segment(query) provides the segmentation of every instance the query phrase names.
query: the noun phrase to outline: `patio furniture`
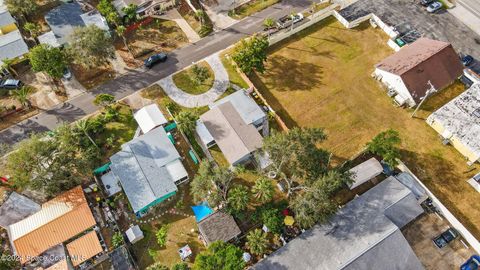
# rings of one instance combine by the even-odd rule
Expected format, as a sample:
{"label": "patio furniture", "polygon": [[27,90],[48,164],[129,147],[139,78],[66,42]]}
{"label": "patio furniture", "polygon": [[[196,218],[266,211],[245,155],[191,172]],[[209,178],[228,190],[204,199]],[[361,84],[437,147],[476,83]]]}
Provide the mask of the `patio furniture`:
{"label": "patio furniture", "polygon": [[188,258],[188,257],[192,255],[192,251],[188,244],[186,245],[180,249],[179,249],[178,253],[179,252],[180,257],[182,260],[183,261]]}

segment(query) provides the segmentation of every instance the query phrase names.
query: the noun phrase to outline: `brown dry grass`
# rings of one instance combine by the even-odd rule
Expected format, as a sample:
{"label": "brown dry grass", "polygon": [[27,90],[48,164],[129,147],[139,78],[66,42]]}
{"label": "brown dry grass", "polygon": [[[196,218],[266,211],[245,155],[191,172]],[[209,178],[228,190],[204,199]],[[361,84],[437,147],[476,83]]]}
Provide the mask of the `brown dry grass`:
{"label": "brown dry grass", "polygon": [[468,167],[465,160],[452,146],[443,146],[437,133],[425,123],[425,117],[463,90],[463,86],[457,83],[429,100],[415,118],[410,118],[411,111],[395,107],[377,82],[370,77],[376,63],[394,52],[386,46],[387,37],[381,30],[369,28],[367,24],[354,29],[346,29],[333,18],[329,18],[272,49],[267,66],[267,72],[259,77],[252,76],[253,81],[289,126],[323,127],[330,138],[321,146],[333,152],[337,163],[348,159],[363,149],[366,143],[381,131],[392,128],[400,132],[403,141],[401,147],[403,160],[432,191],[475,236],[480,237],[480,231],[477,226],[480,222],[480,196],[466,181],[480,166]]}

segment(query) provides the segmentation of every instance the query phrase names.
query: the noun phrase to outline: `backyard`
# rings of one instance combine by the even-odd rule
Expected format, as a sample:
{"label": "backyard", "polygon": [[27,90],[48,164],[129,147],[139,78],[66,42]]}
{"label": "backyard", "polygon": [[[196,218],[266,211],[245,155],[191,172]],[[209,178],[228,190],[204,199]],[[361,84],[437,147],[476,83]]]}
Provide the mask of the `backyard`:
{"label": "backyard", "polygon": [[390,128],[398,130],[403,141],[401,146],[402,158],[416,174],[464,224],[475,236],[480,237],[480,231],[474,224],[480,224],[480,206],[478,193],[465,182],[477,171],[479,166],[468,167],[464,158],[452,147],[443,145],[437,133],[425,123],[425,117],[465,89],[462,84],[456,83],[425,103],[415,118],[409,117],[412,111],[396,107],[380,85],[370,77],[376,63],[394,52],[386,44],[388,38],[381,30],[369,28],[368,22],[354,29],[346,29],[331,16],[316,25],[271,48],[265,74],[250,76],[253,82],[288,126],[315,127],[323,127],[329,138],[321,146],[333,152],[335,164],[339,164],[362,151],[366,143],[380,132]]}

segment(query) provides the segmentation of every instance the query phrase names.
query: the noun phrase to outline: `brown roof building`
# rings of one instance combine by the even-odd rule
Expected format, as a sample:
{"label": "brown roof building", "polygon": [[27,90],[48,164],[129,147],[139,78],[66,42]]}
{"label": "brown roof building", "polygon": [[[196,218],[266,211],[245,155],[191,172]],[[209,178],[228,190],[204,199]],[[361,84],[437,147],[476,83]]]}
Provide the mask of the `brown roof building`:
{"label": "brown roof building", "polygon": [[201,234],[203,238],[207,245],[213,242],[218,241],[223,241],[228,242],[236,237],[241,234],[241,231],[237,224],[232,216],[222,211],[217,211],[206,218],[198,222],[198,227]]}
{"label": "brown roof building", "polygon": [[441,90],[449,85],[462,74],[463,67],[457,54],[450,43],[428,39],[429,38],[420,38],[413,43],[404,47],[394,54],[386,58],[376,65],[375,75],[390,88],[396,91],[398,95],[403,96],[411,106],[422,100],[429,88],[429,80],[437,90]]}
{"label": "brown roof building", "polygon": [[93,230],[71,242],[66,245],[67,250],[73,265],[73,266],[77,266],[96,255],[102,252],[103,250],[96,232]]}
{"label": "brown roof building", "polygon": [[9,237],[15,252],[19,257],[22,264],[27,262],[40,255],[49,249],[70,239],[93,227],[96,223],[83,192],[82,188],[78,186],[43,204],[41,210],[26,218],[16,223],[10,225],[8,228]]}

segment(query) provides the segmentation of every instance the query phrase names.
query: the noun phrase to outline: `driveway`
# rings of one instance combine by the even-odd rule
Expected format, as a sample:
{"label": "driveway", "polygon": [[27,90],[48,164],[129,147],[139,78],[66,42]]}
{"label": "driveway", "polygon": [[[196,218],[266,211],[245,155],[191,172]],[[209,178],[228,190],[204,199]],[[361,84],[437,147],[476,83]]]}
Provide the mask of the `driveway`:
{"label": "driveway", "polygon": [[149,70],[142,69],[130,70],[125,74],[114,79],[86,93],[80,95],[65,103],[59,105],[30,119],[21,122],[7,129],[0,131],[0,141],[9,144],[13,144],[27,137],[31,132],[40,132],[53,129],[65,122],[73,122],[97,111],[98,107],[94,106],[92,102],[95,96],[100,93],[106,93],[114,95],[118,99],[123,98],[152,84],[157,81],[170,75],[216,52],[223,50],[243,38],[263,29],[262,22],[267,17],[279,18],[292,12],[298,12],[307,8],[311,5],[311,0],[285,0],[249,17],[230,27],[221,31],[212,34],[193,44],[191,44],[171,52],[168,61]]}
{"label": "driveway", "polygon": [[480,36],[463,23],[454,16],[445,10],[432,14],[426,12],[424,7],[417,3],[419,1],[405,0],[359,0],[343,9],[340,13],[345,16],[348,21],[352,21],[369,13],[374,13],[389,25],[394,26],[404,23],[408,23],[422,35],[429,38],[446,41],[451,43],[458,53],[469,54],[480,60]]}

